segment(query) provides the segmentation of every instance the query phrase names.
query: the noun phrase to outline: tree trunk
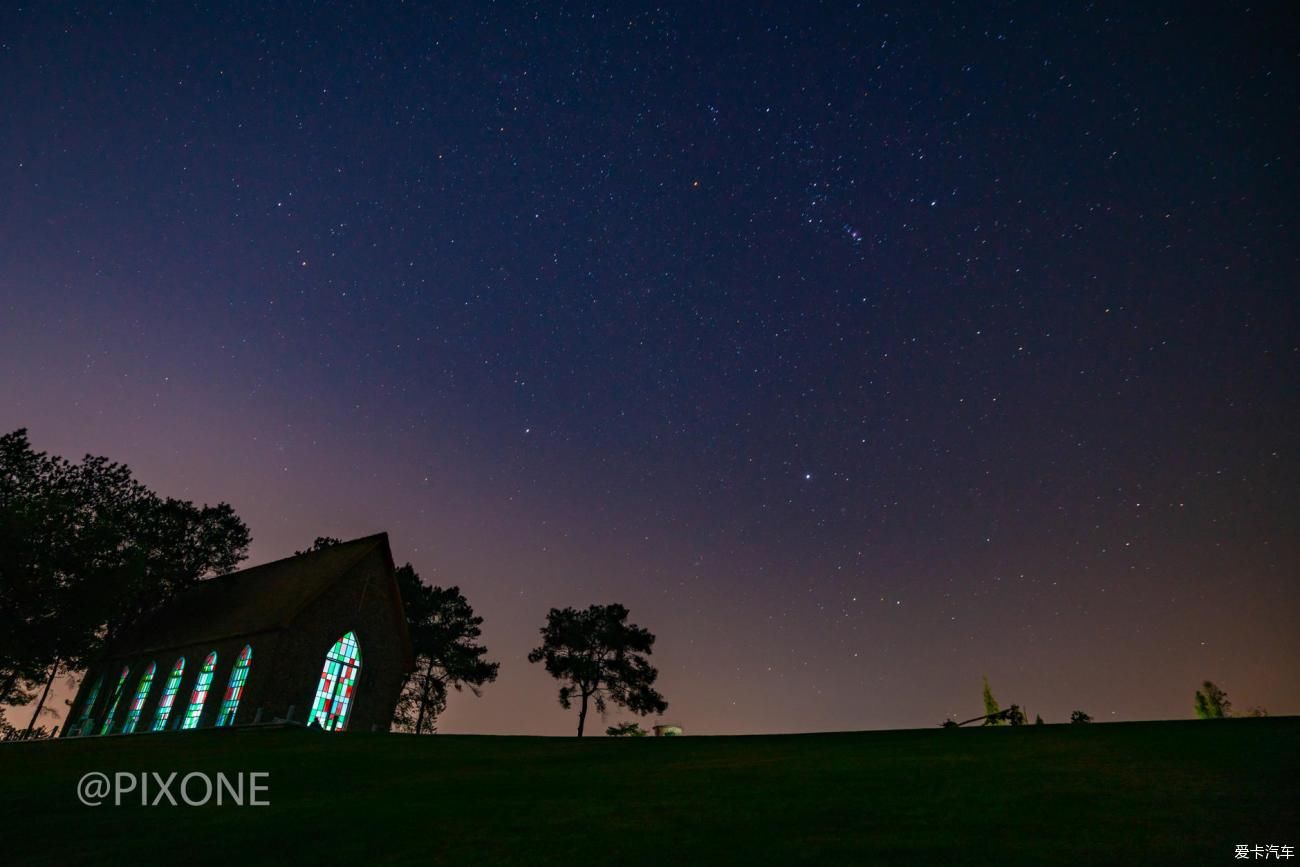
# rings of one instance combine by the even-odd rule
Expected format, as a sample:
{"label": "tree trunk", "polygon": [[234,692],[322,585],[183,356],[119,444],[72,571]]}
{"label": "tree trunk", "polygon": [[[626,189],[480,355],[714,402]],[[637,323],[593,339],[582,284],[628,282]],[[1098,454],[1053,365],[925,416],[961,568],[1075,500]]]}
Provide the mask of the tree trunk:
{"label": "tree trunk", "polygon": [[40,698],[25,732],[24,737],[29,737],[34,728],[40,713],[42,709],[53,681],[57,675],[61,660],[56,659],[51,669]]}
{"label": "tree trunk", "polygon": [[420,686],[420,696],[419,709],[414,733],[418,735],[423,733],[422,728],[427,706],[429,702],[430,696],[429,684],[433,666],[433,661],[431,657],[425,673],[424,679]]}
{"label": "tree trunk", "polygon": [[581,738],[584,732],[585,720],[588,709],[588,694],[584,692],[582,698],[578,726],[577,736]]}

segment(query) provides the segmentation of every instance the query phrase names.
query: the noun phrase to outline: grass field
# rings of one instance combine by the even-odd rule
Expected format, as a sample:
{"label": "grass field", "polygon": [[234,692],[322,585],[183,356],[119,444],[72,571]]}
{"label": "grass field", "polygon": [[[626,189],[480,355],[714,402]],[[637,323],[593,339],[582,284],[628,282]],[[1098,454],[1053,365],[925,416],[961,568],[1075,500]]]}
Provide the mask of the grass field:
{"label": "grass field", "polygon": [[[208,731],[0,746],[0,862],[7,864],[290,864],[605,865],[1230,864],[1235,844],[1300,844],[1297,803],[1300,718],[771,736],[617,740],[463,736],[333,735],[298,730]],[[77,779],[89,771],[269,772],[269,806],[138,806],[83,806],[76,797]]]}

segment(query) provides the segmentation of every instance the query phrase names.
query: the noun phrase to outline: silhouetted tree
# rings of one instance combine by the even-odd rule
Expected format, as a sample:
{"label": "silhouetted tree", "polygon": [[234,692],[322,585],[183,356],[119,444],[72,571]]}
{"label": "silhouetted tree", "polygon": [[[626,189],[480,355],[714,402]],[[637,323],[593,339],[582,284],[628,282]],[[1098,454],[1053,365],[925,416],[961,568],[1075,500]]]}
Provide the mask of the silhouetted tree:
{"label": "silhouetted tree", "polygon": [[1092,716],[1081,710],[1074,710],[1071,715],[1070,722],[1073,724],[1087,724],[1092,722]]}
{"label": "silhouetted tree", "polygon": [[438,717],[446,707],[449,686],[458,691],[467,688],[476,696],[481,694],[481,686],[496,680],[500,663],[486,660],[487,648],[477,643],[483,618],[476,615],[458,587],[441,588],[426,586],[409,563],[395,571],[411,636],[415,658],[415,670],[406,678],[394,716],[394,727],[418,734],[435,733]]}
{"label": "silhouetted tree", "polygon": [[1006,712],[1006,720],[1012,726],[1023,726],[1026,722],[1026,716],[1020,707],[1013,703]]}
{"label": "silhouetted tree", "polygon": [[649,631],[627,622],[628,610],[620,604],[593,605],[582,611],[573,608],[551,609],[541,633],[544,642],[528,654],[530,663],[544,662],[547,672],[564,683],[559,692],[559,703],[568,710],[575,696],[580,702],[577,736],[583,735],[589,702],[603,715],[609,700],[640,715],[664,712],[669,705],[653,687],[658,673],[645,657],[651,655],[655,637]]}
{"label": "silhouetted tree", "polygon": [[940,725],[941,728],[956,728],[960,726],[953,718],[948,718],[943,721]]}
{"label": "silhouetted tree", "polygon": [[991,726],[1000,724],[1002,718],[1001,711],[997,702],[991,691],[987,676],[983,677],[983,700],[986,718],[983,724]]}
{"label": "silhouetted tree", "polygon": [[1195,695],[1194,706],[1197,717],[1204,719],[1224,718],[1231,715],[1231,704],[1225,692],[1218,687],[1213,682],[1206,680],[1202,686],[1202,690],[1198,690]]}
{"label": "silhouetted tree", "polygon": [[648,735],[646,731],[640,727],[638,723],[632,721],[618,724],[607,728],[606,731],[607,736],[614,737],[644,737]]}
{"label": "silhouetted tree", "polygon": [[295,551],[293,556],[298,556],[323,550],[336,545],[342,544],[342,540],[335,537],[317,537],[314,541],[311,546],[303,550]]}
{"label": "silhouetted tree", "polygon": [[44,687],[28,730],[34,727],[51,684],[61,674],[80,670],[131,623],[204,578],[232,570],[246,555],[250,532],[227,503],[207,507],[158,495],[134,480],[128,467],[89,454],[78,464],[32,450],[24,429],[0,437],[0,703],[21,704],[30,701],[36,688]]}
{"label": "silhouetted tree", "polygon": [[1035,721],[1035,725],[1044,725],[1044,722],[1040,715],[1036,714]]}

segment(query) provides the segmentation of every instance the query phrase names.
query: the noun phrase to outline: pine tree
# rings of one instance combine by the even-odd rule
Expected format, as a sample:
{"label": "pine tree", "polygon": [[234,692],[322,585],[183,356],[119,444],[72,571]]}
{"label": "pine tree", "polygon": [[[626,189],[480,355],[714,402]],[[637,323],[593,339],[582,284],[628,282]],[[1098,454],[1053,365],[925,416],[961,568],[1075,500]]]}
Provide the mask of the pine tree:
{"label": "pine tree", "polygon": [[1212,682],[1207,680],[1201,685],[1204,691],[1198,690],[1195,695],[1194,708],[1197,716],[1202,719],[1208,719],[1223,718],[1231,716],[1231,704],[1225,692]]}
{"label": "pine tree", "polygon": [[999,725],[1001,721],[999,717],[1001,710],[996,700],[991,691],[987,676],[983,677],[983,699],[986,718],[984,725]]}

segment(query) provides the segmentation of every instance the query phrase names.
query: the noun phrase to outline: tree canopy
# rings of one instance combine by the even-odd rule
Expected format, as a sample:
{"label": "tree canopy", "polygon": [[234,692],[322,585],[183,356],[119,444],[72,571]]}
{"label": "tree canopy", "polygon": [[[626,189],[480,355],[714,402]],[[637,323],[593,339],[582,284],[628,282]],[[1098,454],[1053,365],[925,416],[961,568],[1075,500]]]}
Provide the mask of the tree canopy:
{"label": "tree canopy", "polygon": [[547,672],[563,683],[559,691],[559,704],[569,710],[575,698],[580,702],[577,736],[582,737],[590,702],[603,716],[610,701],[640,715],[665,712],[669,704],[653,687],[658,674],[647,658],[651,653],[656,637],[645,629],[627,622],[629,611],[620,604],[590,606],[581,612],[571,607],[549,610],[546,624],[540,631],[543,643],[528,654],[530,663],[543,662]]}
{"label": "tree canopy", "polygon": [[80,670],[131,623],[204,578],[228,572],[246,557],[250,533],[228,504],[197,506],[191,502],[160,496],[134,479],[128,467],[88,454],[78,464],[33,449],[23,428],[0,437],[0,704],[23,704],[31,700],[33,686],[51,681],[62,672]]}
{"label": "tree canopy", "polygon": [[1194,709],[1198,718],[1205,719],[1225,718],[1231,715],[1231,703],[1226,693],[1212,682],[1207,680],[1203,683],[1202,688],[1196,692],[1194,702]]}
{"label": "tree canopy", "polygon": [[1000,724],[1002,720],[1002,714],[999,705],[992,692],[986,675],[983,679],[983,701],[985,712],[985,720],[984,725],[994,726]]}
{"label": "tree canopy", "polygon": [[458,587],[443,588],[424,584],[411,565],[406,563],[396,573],[415,655],[415,669],[406,680],[395,713],[394,723],[398,728],[420,734],[436,732],[437,718],[446,707],[449,686],[458,691],[466,688],[478,696],[482,686],[496,680],[500,663],[486,660],[487,648],[478,643],[483,618],[477,615]]}

